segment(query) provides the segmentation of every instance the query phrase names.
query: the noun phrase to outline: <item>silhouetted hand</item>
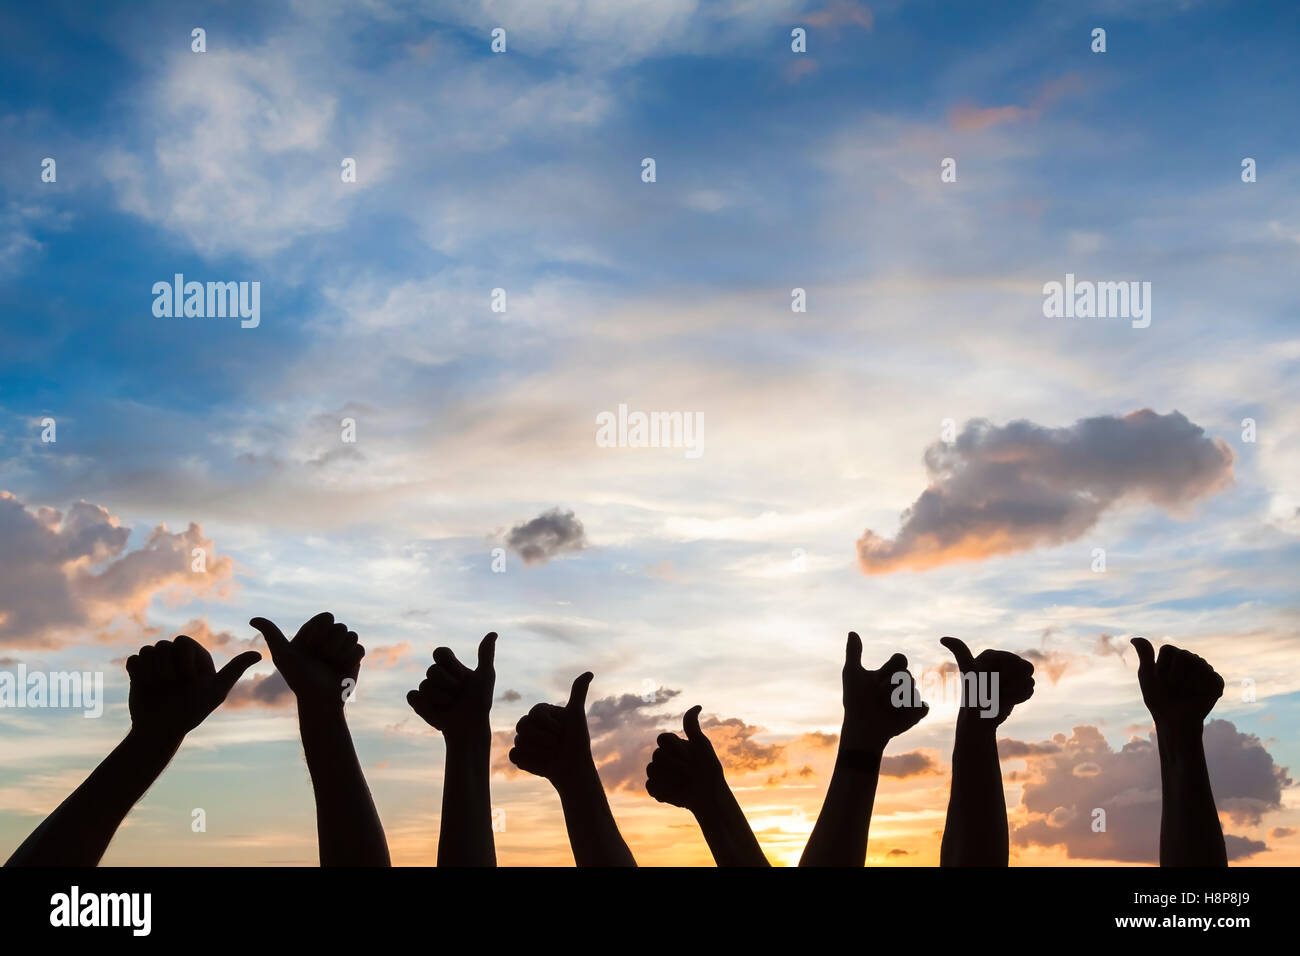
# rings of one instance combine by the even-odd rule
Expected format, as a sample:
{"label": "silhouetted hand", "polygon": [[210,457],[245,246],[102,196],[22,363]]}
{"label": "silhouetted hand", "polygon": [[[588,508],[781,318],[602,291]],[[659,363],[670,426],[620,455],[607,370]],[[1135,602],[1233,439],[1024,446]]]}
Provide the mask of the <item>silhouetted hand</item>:
{"label": "silhouetted hand", "polygon": [[862,668],[862,642],[857,632],[849,632],[842,671],[842,696],[844,715],[835,765],[822,807],[800,860],[800,866],[862,866],[865,862],[870,823],[884,749],[892,738],[915,725],[929,712],[929,706],[919,701],[905,655],[895,653],[877,671]]}
{"label": "silhouetted hand", "polygon": [[232,659],[218,672],[208,651],[188,636],[180,635],[173,641],[164,640],[143,647],[126,661],[126,669],[130,678],[129,705],[133,729],[153,737],[178,741],[199,724],[222,702],[245,671],[262,659],[256,651],[244,652]]}
{"label": "silhouetted hand", "polygon": [[593,675],[587,672],[574,679],[566,706],[539,703],[517,723],[515,745],[509,752],[509,759],[521,769],[550,780],[559,794],[571,846],[577,866],[636,866],[635,861],[620,833],[609,807],[591,751],[590,735],[585,714],[585,700]]}
{"label": "silhouetted hand", "polygon": [[515,744],[509,753],[509,759],[522,770],[547,778],[558,787],[581,779],[594,770],[594,760],[591,753],[589,732],[585,714],[585,699],[594,674],[587,672],[574,679],[567,705],[561,706],[545,703],[536,704],[517,724]]}
{"label": "silhouetted hand", "polygon": [[1225,684],[1209,663],[1196,654],[1169,644],[1162,646],[1157,657],[1150,642],[1141,637],[1130,639],[1139,659],[1138,678],[1143,698],[1157,728],[1200,731],[1201,725],[1223,692]]}
{"label": "silhouetted hand", "polygon": [[276,667],[296,697],[304,754],[315,797],[321,866],[389,866],[390,860],[386,839],[347,726],[344,705],[355,689],[360,663],[365,653],[356,633],[324,611],[305,623],[290,642],[272,621],[256,616],[249,623],[263,634]]}
{"label": "silhouetted hand", "polygon": [[1138,679],[1143,698],[1155,724],[1161,771],[1162,806],[1159,848],[1160,866],[1227,866],[1226,847],[1210,781],[1202,736],[1204,720],[1224,691],[1224,681],[1204,659],[1189,651],[1167,644],[1161,647],[1157,657],[1150,642],[1143,638],[1130,639],[1139,658]]}
{"label": "silhouetted hand", "polygon": [[[902,653],[895,653],[879,670],[866,670],[862,665],[862,641],[857,633],[849,632],[842,676],[844,713],[843,736],[845,748],[883,749],[889,740],[914,726],[929,712],[929,705],[914,700],[914,681],[907,669],[907,659]],[[905,679],[897,678],[899,674],[906,675]]]}
{"label": "silhouetted hand", "polygon": [[7,861],[6,866],[96,866],[126,815],[167,766],[189,731],[196,727],[224,700],[241,675],[262,657],[256,651],[243,652],[217,671],[208,651],[186,635],[171,641],[160,641],[127,658],[126,669],[130,678],[129,703],[132,726],[126,736],[74,792],[32,832]]}
{"label": "silhouetted hand", "polygon": [[658,801],[697,812],[714,800],[720,789],[726,787],[722,764],[699,724],[699,714],[702,708],[698,705],[685,712],[683,720],[685,739],[673,733],[660,734],[650,763],[646,768],[647,775],[646,788],[648,794]]}
{"label": "silhouetted hand", "polygon": [[657,800],[689,810],[695,817],[717,864],[721,866],[765,866],[769,865],[743,811],[726,783],[723,767],[711,743],[701,730],[699,722],[701,707],[697,705],[686,712],[683,718],[684,739],[672,733],[661,734],[657,739],[657,747],[647,768],[646,791]]}
{"label": "silhouetted hand", "polygon": [[450,739],[479,735],[490,737],[489,715],[493,698],[495,675],[493,664],[497,634],[493,631],[483,638],[478,648],[478,666],[473,671],[460,662],[448,647],[439,647],[433,651],[434,664],[428,668],[425,680],[407,695],[407,701],[419,716]]}
{"label": "silhouetted hand", "polygon": [[[964,641],[953,637],[943,637],[940,641],[955,657],[962,679],[962,702],[958,720],[976,717],[990,721],[989,726],[996,727],[1006,720],[1015,706],[1029,699],[1034,690],[1034,664],[1011,652],[987,649],[973,657]],[[968,692],[969,683],[965,680],[967,674],[976,674],[974,694]],[[986,682],[978,677],[985,674],[989,675]],[[987,700],[978,699],[986,694]]]}
{"label": "silhouetted hand", "polygon": [[322,612],[309,620],[299,629],[292,641],[287,640],[276,624],[267,619],[259,617],[251,619],[250,624],[263,634],[275,665],[298,700],[299,707],[315,710],[340,709],[356,685],[360,664],[365,652],[355,632],[349,630],[346,624],[335,622],[332,613]]}

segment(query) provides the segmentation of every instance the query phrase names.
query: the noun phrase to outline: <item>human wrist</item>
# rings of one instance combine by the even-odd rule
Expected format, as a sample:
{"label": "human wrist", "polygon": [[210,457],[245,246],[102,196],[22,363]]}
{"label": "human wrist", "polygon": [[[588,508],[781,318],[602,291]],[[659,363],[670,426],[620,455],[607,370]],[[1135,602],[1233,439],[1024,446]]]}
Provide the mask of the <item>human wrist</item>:
{"label": "human wrist", "polygon": [[492,738],[490,723],[485,717],[481,723],[477,722],[472,726],[445,729],[443,734],[447,750],[472,755],[490,751]]}
{"label": "human wrist", "polygon": [[959,710],[956,725],[958,736],[981,740],[995,738],[1000,721],[992,715],[986,715],[980,709],[964,707]]}
{"label": "human wrist", "polygon": [[874,728],[866,721],[854,718],[846,718],[841,727],[839,753],[851,752],[867,754],[881,754],[890,739],[888,735],[878,729]]}
{"label": "human wrist", "polygon": [[1175,719],[1161,719],[1154,722],[1158,741],[1171,748],[1182,749],[1201,746],[1204,723],[1203,720]]}
{"label": "human wrist", "polygon": [[150,753],[163,753],[169,756],[175,753],[183,742],[187,732],[167,727],[133,723],[123,742],[126,747]]}

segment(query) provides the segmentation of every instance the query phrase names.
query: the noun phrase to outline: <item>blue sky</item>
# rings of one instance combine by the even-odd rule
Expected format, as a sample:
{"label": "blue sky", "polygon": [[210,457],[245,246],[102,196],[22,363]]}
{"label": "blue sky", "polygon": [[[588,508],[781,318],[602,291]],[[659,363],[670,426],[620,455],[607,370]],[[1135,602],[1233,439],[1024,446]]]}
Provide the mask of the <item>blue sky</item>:
{"label": "blue sky", "polygon": [[[0,485],[31,513],[87,500],[132,531],[127,553],[195,524],[228,567],[196,583],[161,566],[121,591],[123,607],[83,599],[77,625],[0,634],[0,656],[32,667],[105,669],[114,705],[101,721],[32,713],[0,729],[12,757],[0,763],[0,841],[15,845],[125,727],[124,654],[196,621],[243,643],[253,613],[294,625],[327,606],[391,661],[365,670],[352,721],[400,862],[431,858],[441,747],[402,702],[439,642],[467,654],[484,631],[499,630],[499,687],[522,695],[493,711],[503,734],[535,700],[561,698],[576,672],[595,670],[594,698],[668,687],[684,696],[638,710],[669,726],[691,702],[784,746],[837,728],[843,632],[856,627],[881,661],[901,648],[917,667],[940,668],[942,633],[976,644],[1054,653],[1064,668],[1004,730],[1023,741],[1098,725],[1115,748],[1146,721],[1128,660],[1095,653],[1099,633],[1169,639],[1205,655],[1232,681],[1256,680],[1258,702],[1224,699],[1216,713],[1262,739],[1278,765],[1296,767],[1295,589],[1300,465],[1295,282],[1300,246],[1297,11],[1290,3],[939,4],[830,2],[506,3],[135,4],[125,11],[55,3],[0,13],[0,444]],[[1145,408],[1182,415],[1233,451],[1230,484],[1167,506],[1124,496],[1080,536],[922,571],[864,575],[853,545],[866,528],[888,537],[928,482],[922,459],[945,419],[1029,420],[1050,429]],[[242,707],[217,714],[141,808],[110,853],[123,862],[311,860],[313,848],[293,722],[283,709]],[[934,773],[894,782],[873,830],[872,859],[897,846],[926,863],[944,798],[951,715],[940,708],[896,747],[933,755]],[[1066,275],[1153,283],[1153,321],[1044,319],[1042,285]],[[593,417],[618,405],[702,413],[706,453],[596,447]],[[180,272],[190,279],[261,282],[261,322],[153,317],[151,286]],[[543,787],[502,773],[494,791],[514,823],[500,839],[506,861],[564,860],[557,808]],[[743,802],[779,859],[797,850],[821,789],[745,776]],[[489,559],[503,532],[557,506],[584,524],[587,547],[494,575]],[[627,780],[616,801],[646,860],[690,859],[703,845]],[[1232,830],[1269,844],[1253,862],[1294,862],[1300,843],[1268,832],[1300,822],[1293,790]],[[252,791],[246,814],[190,849],[187,809]],[[605,744],[613,778],[635,757],[634,720]],[[1024,863],[1088,857],[1070,840],[1022,849]],[[340,446],[341,418],[357,421],[357,444]],[[793,27],[808,30],[808,53],[790,52]],[[357,159],[357,182],[339,182],[342,158]],[[1108,550],[1106,574],[1090,571],[1092,548]],[[507,29],[507,53],[488,49],[495,26]],[[1107,29],[1107,52],[1090,52],[1092,28]],[[789,311],[794,287],[807,290],[808,312]],[[58,442],[40,442],[44,417],[57,420]],[[190,51],[192,28],[206,29],[207,53]],[[943,158],[956,158],[957,182],[939,181]],[[1258,181],[1241,182],[1242,158],[1257,160]],[[488,308],[492,289],[507,290],[506,313]],[[656,159],[657,182],[641,182],[642,158]],[[40,181],[43,158],[57,160],[57,182]],[[1258,442],[1240,440],[1245,417],[1258,422]]]}

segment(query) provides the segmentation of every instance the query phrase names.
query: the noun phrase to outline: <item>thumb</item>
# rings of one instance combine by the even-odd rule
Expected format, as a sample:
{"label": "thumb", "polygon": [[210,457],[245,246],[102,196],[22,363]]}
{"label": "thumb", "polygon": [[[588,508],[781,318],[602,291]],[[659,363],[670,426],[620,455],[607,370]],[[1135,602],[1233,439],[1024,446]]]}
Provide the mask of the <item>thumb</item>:
{"label": "thumb", "polygon": [[1140,637],[1134,637],[1129,641],[1137,653],[1139,665],[1138,669],[1140,679],[1148,674],[1155,663],[1155,653],[1152,645],[1147,639]]}
{"label": "thumb", "polygon": [[900,671],[906,671],[908,664],[906,656],[900,653],[895,653],[881,667],[879,672],[887,675],[891,675]]}
{"label": "thumb", "polygon": [[585,702],[589,686],[594,676],[591,672],[585,672],[573,681],[566,709],[570,711],[576,711],[580,714],[585,714]]}
{"label": "thumb", "polygon": [[690,709],[684,714],[683,721],[683,726],[687,739],[691,741],[703,741],[708,742],[700,727],[699,716],[702,709],[701,705],[696,705]]}
{"label": "thumb", "polygon": [[246,671],[261,660],[261,654],[255,651],[249,651],[240,654],[230,661],[215,674],[216,684],[223,700],[230,692],[235,684]]}
{"label": "thumb", "polygon": [[961,671],[966,672],[974,669],[975,665],[974,658],[966,644],[961,640],[954,637],[946,636],[940,639],[940,643],[952,653]]}
{"label": "thumb", "polygon": [[848,635],[845,654],[845,667],[849,668],[854,666],[861,667],[863,645],[860,636],[855,632],[850,631]]}
{"label": "thumb", "polygon": [[287,647],[289,643],[277,625],[265,618],[255,617],[250,620],[249,624],[259,631],[265,640],[273,660]]}
{"label": "thumb", "polygon": [[494,632],[489,632],[482,640],[478,648],[478,671],[493,671],[496,641],[499,636]]}

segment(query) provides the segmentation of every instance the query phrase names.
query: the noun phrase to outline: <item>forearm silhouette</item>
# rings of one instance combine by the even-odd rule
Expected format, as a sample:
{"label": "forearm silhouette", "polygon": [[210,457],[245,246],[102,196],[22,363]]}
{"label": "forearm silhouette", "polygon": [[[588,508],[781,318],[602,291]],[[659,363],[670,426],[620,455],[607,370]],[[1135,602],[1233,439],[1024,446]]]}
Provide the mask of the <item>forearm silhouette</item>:
{"label": "forearm silhouette", "polygon": [[686,712],[683,718],[684,739],[672,733],[662,733],[657,739],[657,747],[647,768],[646,791],[656,800],[689,810],[695,817],[718,866],[769,866],[768,862],[742,810],[726,782],[723,767],[710,741],[700,728],[699,717],[701,707],[697,705]]}
{"label": "forearm silhouette", "polygon": [[209,652],[187,635],[143,647],[125,663],[130,680],[129,703],[132,725],[126,737],[70,796],[61,803],[10,857],[6,866],[94,866],[99,862],[123,819],[166,767],[189,731],[198,726],[225,698],[243,673],[262,658],[257,652],[241,653],[217,672]]}
{"label": "forearm silhouette", "polygon": [[439,866],[496,866],[493,832],[490,787],[491,730],[489,717],[495,685],[494,658],[497,635],[494,631],[483,638],[478,647],[476,668],[472,670],[460,662],[447,646],[433,650],[434,664],[427,669],[425,681],[407,695],[408,704],[428,723],[444,735],[446,753],[437,862]]}
{"label": "forearm silhouette", "polygon": [[521,769],[550,780],[559,794],[572,850],[577,866],[636,866],[635,860],[620,833],[611,811],[591,752],[589,731],[585,714],[585,700],[593,675],[588,671],[575,679],[566,706],[539,703],[518,722],[515,743],[508,758]]}
{"label": "forearm silhouette", "polygon": [[1159,849],[1160,865],[1172,867],[1192,866],[1227,867],[1226,848],[1210,782],[1203,742],[1203,722],[1224,691],[1224,681],[1202,657],[1168,644],[1160,648],[1158,659],[1150,642],[1143,638],[1130,639],[1139,659],[1138,678],[1143,699],[1155,723],[1161,771],[1162,807]]}
{"label": "forearm silhouette", "polygon": [[870,671],[862,668],[862,641],[856,632],[848,633],[842,677],[844,716],[835,765],[822,808],[800,861],[800,866],[864,866],[870,823],[884,748],[890,739],[917,724],[928,712],[929,706],[914,699],[914,684],[904,654],[894,654],[879,670]]}
{"label": "forearm silhouette", "polygon": [[1009,862],[1008,821],[996,741],[997,729],[1016,705],[1030,699],[1034,686],[1032,663],[1008,651],[986,650],[974,657],[962,640],[946,636],[939,642],[949,649],[958,664],[962,692],[953,753],[951,790],[940,854],[940,866],[1007,866]]}
{"label": "forearm silhouette", "polygon": [[344,715],[345,699],[355,686],[364,649],[358,642],[358,636],[326,611],[308,620],[289,641],[272,621],[258,617],[249,621],[266,639],[273,662],[295,695],[304,752],[315,795],[320,864],[324,866],[389,866],[390,859],[384,833],[353,744]]}

